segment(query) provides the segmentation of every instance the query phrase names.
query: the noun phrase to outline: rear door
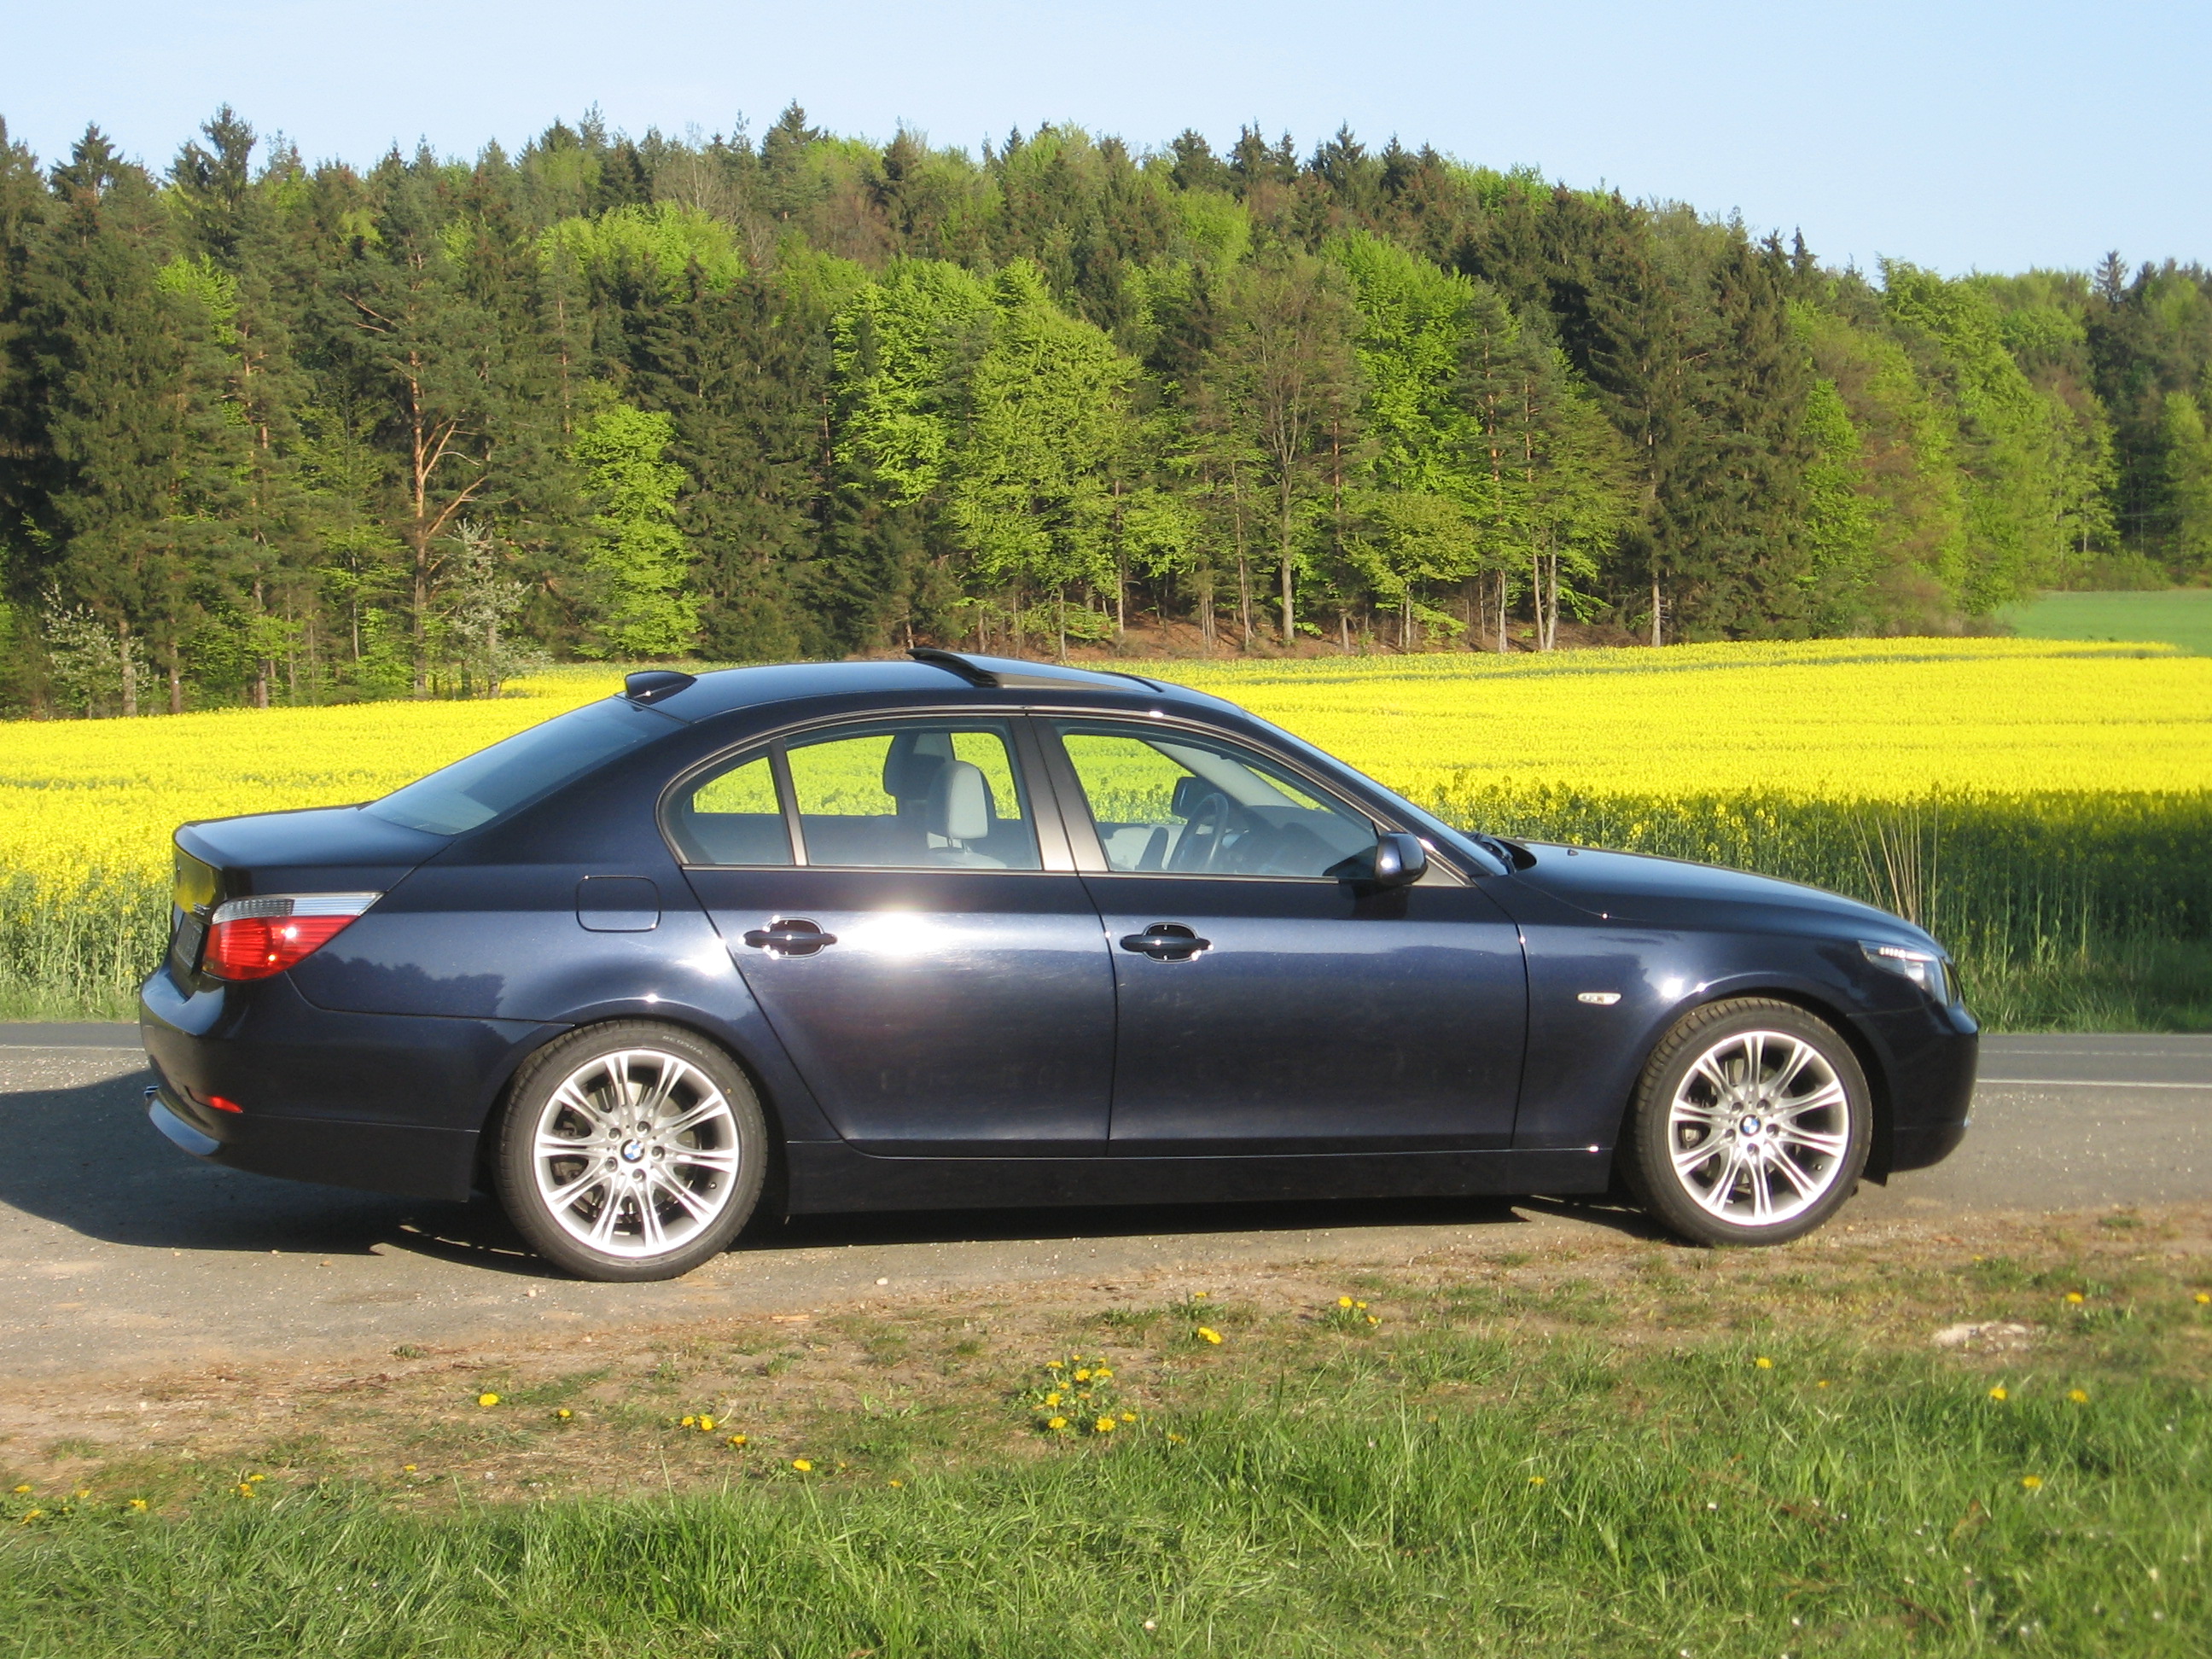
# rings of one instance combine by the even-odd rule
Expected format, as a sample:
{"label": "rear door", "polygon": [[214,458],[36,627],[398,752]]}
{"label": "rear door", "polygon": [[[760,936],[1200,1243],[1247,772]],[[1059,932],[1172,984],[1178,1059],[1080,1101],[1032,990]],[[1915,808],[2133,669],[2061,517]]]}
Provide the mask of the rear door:
{"label": "rear door", "polygon": [[936,716],[840,724],[799,734],[722,763],[679,786],[667,818],[692,883],[758,1002],[839,1133],[863,1150],[884,1155],[1080,1156],[1104,1152],[1111,1098],[1115,981],[1103,931],[1048,799],[1035,789],[1019,721]]}
{"label": "rear door", "polygon": [[1459,1150],[1510,1144],[1525,1035],[1526,980],[1516,927],[1479,890],[1437,865],[1419,885],[1370,893],[1332,872],[1374,847],[1378,826],[1356,807],[1284,763],[1243,745],[1158,722],[1042,721],[1063,787],[1089,809],[1089,823],[1069,827],[1113,950],[1119,1010],[1110,1149],[1133,1155]]}

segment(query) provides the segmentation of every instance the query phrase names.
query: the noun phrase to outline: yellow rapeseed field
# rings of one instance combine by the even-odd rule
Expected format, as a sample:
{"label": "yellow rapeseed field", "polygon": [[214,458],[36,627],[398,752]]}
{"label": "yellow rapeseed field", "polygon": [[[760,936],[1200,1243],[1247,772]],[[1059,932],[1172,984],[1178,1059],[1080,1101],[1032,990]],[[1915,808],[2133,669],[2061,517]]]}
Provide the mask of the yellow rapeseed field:
{"label": "yellow rapeseed field", "polygon": [[[2102,795],[2192,793],[2212,789],[2212,659],[2183,656],[2165,647],[2055,641],[1910,640],[1707,646],[1495,658],[1474,655],[1132,664],[1128,667],[1226,696],[1425,801],[1473,800],[1537,789],[1629,797],[1755,795],[1889,802],[1943,793]],[[547,672],[498,702],[365,704],[321,709],[238,710],[106,721],[16,722],[0,727],[0,873],[73,888],[94,871],[156,877],[167,866],[169,831],[185,819],[367,799],[524,726],[617,689],[619,670],[588,666]]]}

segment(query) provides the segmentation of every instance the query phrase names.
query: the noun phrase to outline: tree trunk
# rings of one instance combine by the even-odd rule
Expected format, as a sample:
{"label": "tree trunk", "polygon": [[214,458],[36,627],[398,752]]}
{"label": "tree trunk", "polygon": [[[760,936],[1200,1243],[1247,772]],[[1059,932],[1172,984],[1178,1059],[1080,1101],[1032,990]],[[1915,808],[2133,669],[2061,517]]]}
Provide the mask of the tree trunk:
{"label": "tree trunk", "polygon": [[120,653],[120,683],[123,717],[134,718],[137,713],[137,678],[129,622],[125,620],[118,623]]}
{"label": "tree trunk", "polygon": [[183,709],[180,672],[173,659],[167,669],[168,712],[172,714],[181,714]]}
{"label": "tree trunk", "polygon": [[1662,644],[1662,617],[1660,582],[1655,570],[1651,589],[1651,645],[1656,647]]}

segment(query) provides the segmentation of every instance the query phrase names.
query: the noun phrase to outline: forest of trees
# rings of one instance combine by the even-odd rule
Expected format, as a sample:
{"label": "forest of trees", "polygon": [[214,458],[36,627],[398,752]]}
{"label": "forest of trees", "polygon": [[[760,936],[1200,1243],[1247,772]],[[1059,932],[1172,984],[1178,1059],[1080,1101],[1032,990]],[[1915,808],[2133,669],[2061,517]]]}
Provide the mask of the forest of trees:
{"label": "forest of trees", "polygon": [[1563,638],[1657,641],[1960,630],[2035,589],[2212,579],[2212,271],[2174,264],[1950,280],[1899,262],[1870,277],[1731,223],[1338,133],[1308,153],[1248,130],[1225,156],[1190,132],[1155,153],[1054,126],[968,155],[902,133],[879,146],[816,131],[795,106],[757,138],[629,139],[591,119],[466,162],[395,151],[366,170],[266,146],[227,107],[157,175],[92,131],[51,165],[0,135],[0,712],[79,714],[486,692],[544,658],[773,659],[946,642],[1035,655],[1097,646],[1160,650],[1550,649]]}

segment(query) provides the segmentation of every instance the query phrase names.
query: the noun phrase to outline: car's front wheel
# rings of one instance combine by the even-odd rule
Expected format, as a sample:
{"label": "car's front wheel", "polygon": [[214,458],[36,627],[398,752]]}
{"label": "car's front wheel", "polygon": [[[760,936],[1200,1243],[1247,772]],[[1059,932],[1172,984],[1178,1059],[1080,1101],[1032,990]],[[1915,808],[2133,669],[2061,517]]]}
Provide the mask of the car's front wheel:
{"label": "car's front wheel", "polygon": [[625,1021],[585,1028],[557,1040],[530,1060],[511,1089],[496,1152],[496,1186],[503,1206],[533,1249],[554,1264],[580,1277],[604,1281],[639,1281],[678,1277],[724,1249],[750,1215],[762,1189],[768,1138],[759,1103],[743,1071],[723,1051],[687,1030],[650,1023]]}
{"label": "car's front wheel", "polygon": [[1698,1008],[1679,1023],[1655,1048],[1639,1085],[1620,1164],[1632,1191],[1654,1218],[1684,1237],[1705,1243],[1770,1243],[1798,1237],[1819,1226],[1851,1195],[1867,1159],[1871,1133],[1871,1097],[1864,1075],[1850,1047],[1832,1026],[1793,1005],[1762,999],[1737,999]]}

